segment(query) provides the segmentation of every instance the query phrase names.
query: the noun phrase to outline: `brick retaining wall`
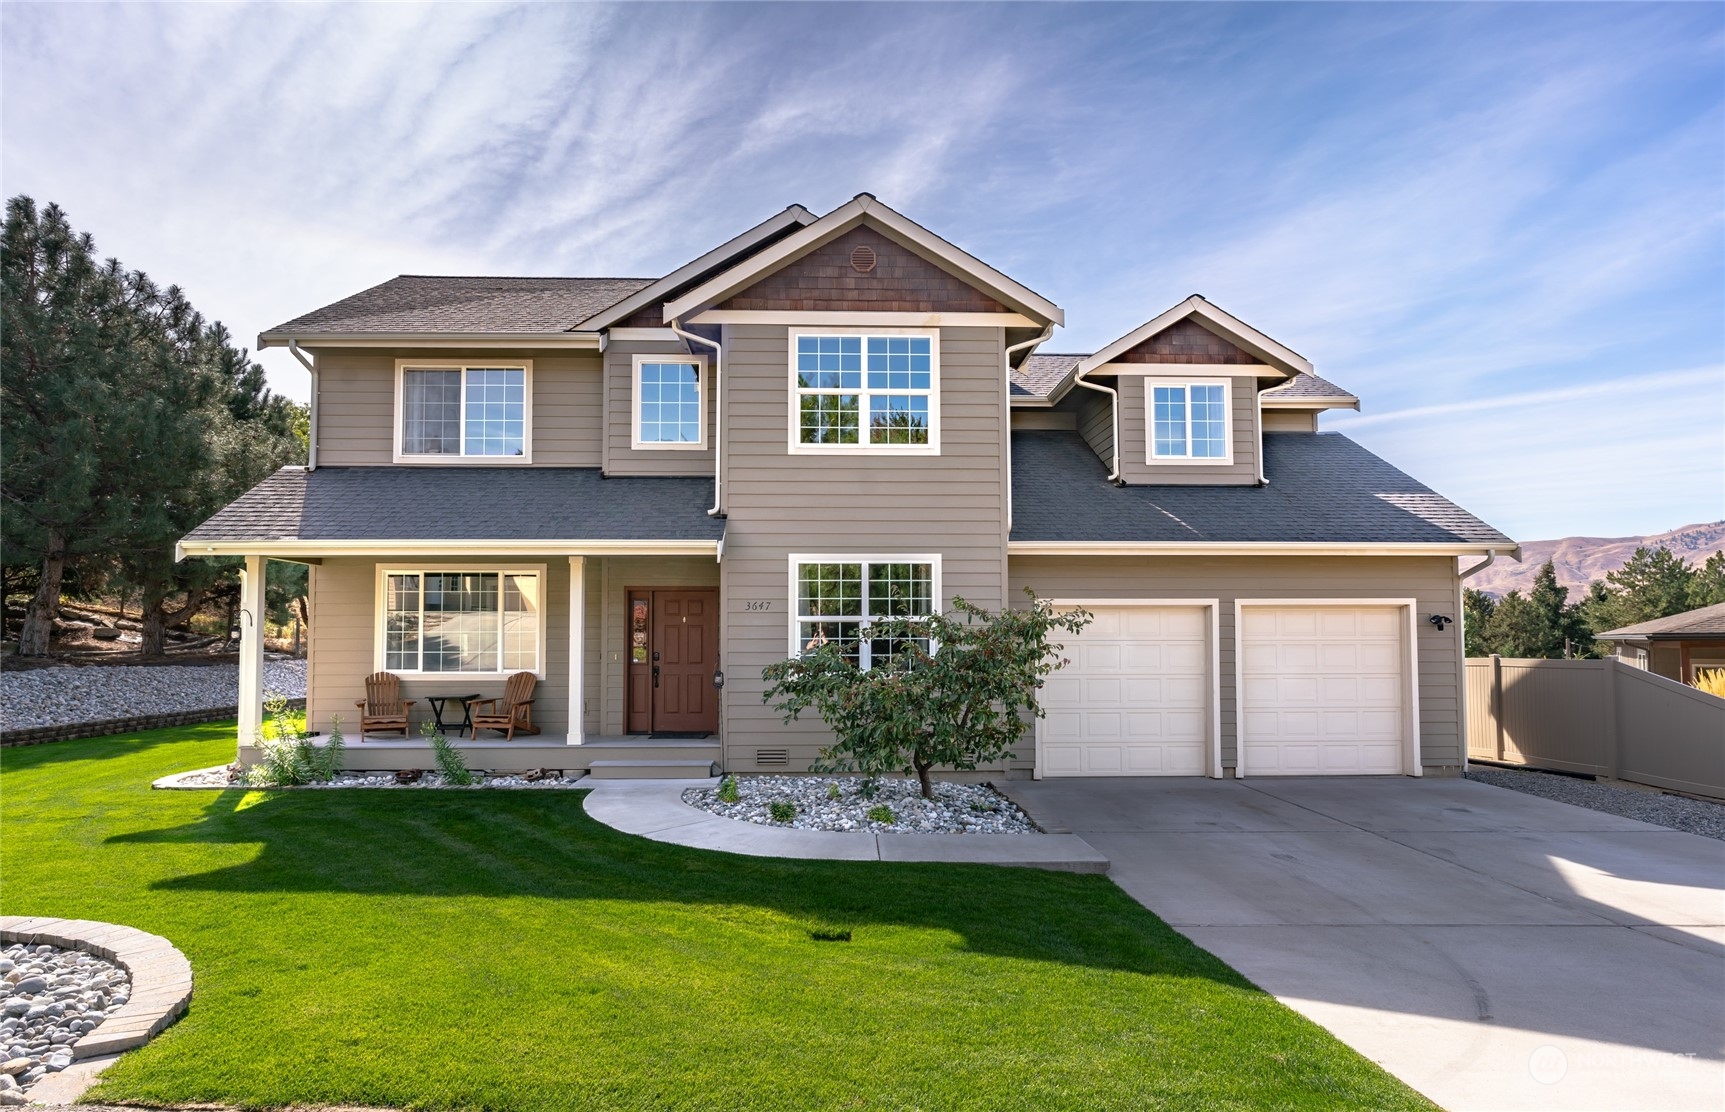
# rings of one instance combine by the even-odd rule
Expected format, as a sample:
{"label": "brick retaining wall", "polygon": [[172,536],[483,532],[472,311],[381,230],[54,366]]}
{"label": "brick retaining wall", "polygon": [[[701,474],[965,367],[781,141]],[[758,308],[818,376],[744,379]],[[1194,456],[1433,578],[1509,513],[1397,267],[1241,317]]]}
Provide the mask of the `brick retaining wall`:
{"label": "brick retaining wall", "polygon": [[[72,724],[65,724],[8,731],[0,734],[0,747],[12,747],[144,731],[175,726],[204,724],[237,718],[238,708],[230,706]],[[301,698],[288,701],[290,709],[303,710],[307,700]]]}

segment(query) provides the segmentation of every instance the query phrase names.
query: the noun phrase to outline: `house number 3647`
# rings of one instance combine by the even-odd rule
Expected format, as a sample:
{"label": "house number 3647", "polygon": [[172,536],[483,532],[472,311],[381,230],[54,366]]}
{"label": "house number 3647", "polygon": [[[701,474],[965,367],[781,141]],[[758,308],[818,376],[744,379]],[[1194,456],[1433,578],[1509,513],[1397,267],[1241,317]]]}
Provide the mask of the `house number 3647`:
{"label": "house number 3647", "polygon": [[770,601],[749,600],[744,602],[743,607],[745,611],[752,612],[756,612],[769,611],[771,607]]}

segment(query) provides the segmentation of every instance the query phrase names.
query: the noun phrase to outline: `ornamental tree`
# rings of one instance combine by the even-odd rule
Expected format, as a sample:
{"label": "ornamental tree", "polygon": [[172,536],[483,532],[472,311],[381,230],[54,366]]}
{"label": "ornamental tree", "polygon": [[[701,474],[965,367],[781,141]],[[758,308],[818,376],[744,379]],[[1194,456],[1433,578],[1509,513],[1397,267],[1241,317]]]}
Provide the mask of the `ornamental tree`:
{"label": "ornamental tree", "polygon": [[1047,676],[1066,663],[1050,639],[1056,632],[1078,633],[1092,618],[1082,610],[1056,611],[1027,590],[1032,606],[991,612],[955,597],[950,611],[921,617],[881,619],[869,623],[861,633],[872,641],[874,666],[865,672],[855,664],[856,645],[831,641],[765,668],[763,698],[790,723],[812,707],[836,736],[814,767],[817,772],[860,772],[870,777],[892,772],[915,773],[924,799],[933,799],[930,771],[938,766],[967,771],[1001,759],[1014,749],[1034,717],[1044,715],[1036,697]]}

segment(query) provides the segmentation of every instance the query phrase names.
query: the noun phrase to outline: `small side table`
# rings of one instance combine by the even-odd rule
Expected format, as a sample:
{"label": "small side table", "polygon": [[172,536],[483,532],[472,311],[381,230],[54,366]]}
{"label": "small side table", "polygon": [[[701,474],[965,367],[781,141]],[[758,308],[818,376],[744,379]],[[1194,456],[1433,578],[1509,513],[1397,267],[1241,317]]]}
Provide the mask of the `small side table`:
{"label": "small side table", "polygon": [[463,736],[472,732],[470,702],[481,698],[477,693],[465,695],[428,695],[424,697],[433,710],[435,724],[440,733],[456,725],[452,722],[446,723],[444,719],[444,708],[448,701],[457,701],[462,704],[463,720],[458,729]]}

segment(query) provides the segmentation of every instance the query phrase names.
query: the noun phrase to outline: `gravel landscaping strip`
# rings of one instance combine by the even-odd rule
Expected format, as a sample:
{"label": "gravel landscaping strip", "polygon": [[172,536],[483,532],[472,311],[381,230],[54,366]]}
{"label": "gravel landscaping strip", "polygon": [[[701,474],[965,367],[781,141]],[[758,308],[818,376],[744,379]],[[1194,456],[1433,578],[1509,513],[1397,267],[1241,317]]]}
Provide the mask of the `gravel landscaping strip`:
{"label": "gravel landscaping strip", "polygon": [[47,1075],[64,1070],[73,1063],[73,1044],[126,1004],[131,992],[130,978],[122,968],[85,952],[46,945],[12,944],[0,951],[0,1105],[22,1105],[28,1102],[28,1089]]}
{"label": "gravel landscaping strip", "polygon": [[[810,830],[886,833],[1006,834],[1039,832],[1025,813],[998,792],[985,785],[936,782],[934,801],[923,800],[916,780],[883,779],[876,781],[873,796],[864,795],[862,778],[766,776],[734,776],[738,799],[732,804],[718,798],[724,787],[687,789],[683,802],[724,817],[758,824]],[[785,821],[773,817],[773,804],[794,807],[794,815]]]}
{"label": "gravel landscaping strip", "polygon": [[[238,663],[229,665],[102,666],[64,667],[0,672],[0,732],[232,706],[238,701]],[[305,696],[306,662],[297,658],[265,662],[265,690],[293,699]]]}
{"label": "gravel landscaping strip", "polygon": [[469,785],[450,784],[437,772],[425,772],[417,779],[408,783],[398,781],[394,772],[342,772],[332,781],[288,786],[250,785],[230,766],[217,766],[163,778],[154,784],[159,788],[203,788],[212,789],[257,788],[261,790],[299,790],[350,788],[393,789],[433,789],[472,790],[486,788],[509,789],[565,789],[579,786],[584,774],[571,776],[551,775],[531,780],[524,775],[514,774],[490,776],[475,771],[476,782]]}
{"label": "gravel landscaping strip", "polygon": [[1725,841],[1725,804],[1711,802],[1649,790],[1625,787],[1536,770],[1487,767],[1471,765],[1466,774],[1469,779],[1599,811]]}

